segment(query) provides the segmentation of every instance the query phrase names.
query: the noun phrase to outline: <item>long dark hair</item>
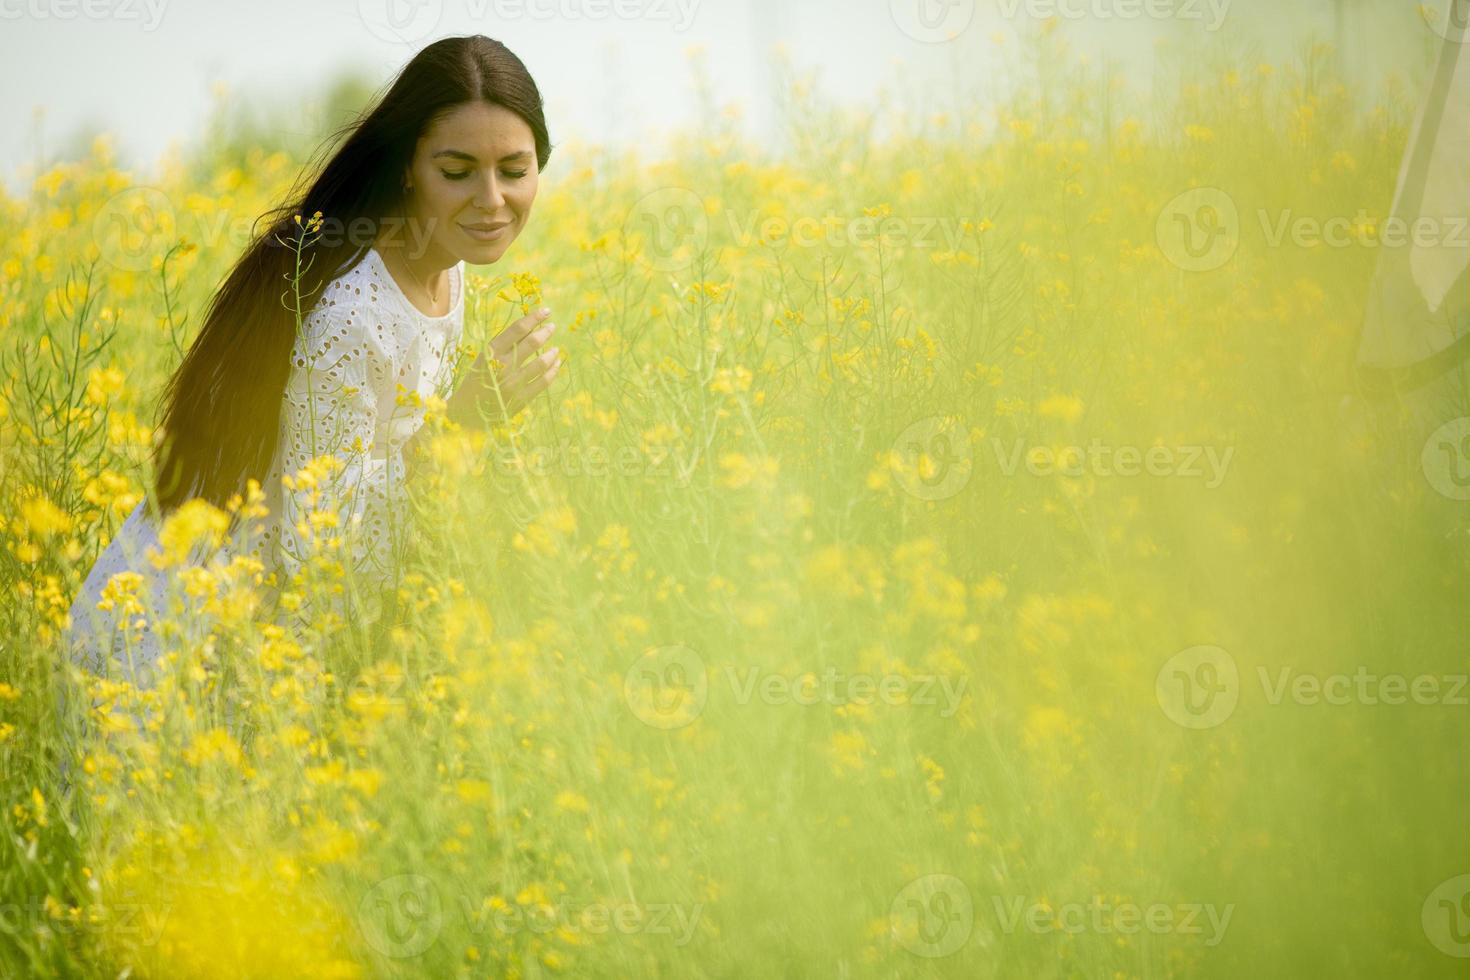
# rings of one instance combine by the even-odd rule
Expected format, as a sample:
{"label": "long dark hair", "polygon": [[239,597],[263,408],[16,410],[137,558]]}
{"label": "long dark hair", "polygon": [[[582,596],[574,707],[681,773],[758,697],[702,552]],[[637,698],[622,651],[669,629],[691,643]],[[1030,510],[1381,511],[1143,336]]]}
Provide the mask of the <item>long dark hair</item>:
{"label": "long dark hair", "polygon": [[[551,151],[540,92],[521,60],[500,42],[481,35],[446,37],[423,48],[400,72],[379,101],[329,137],[323,151],[348,136],[302,192],[309,167],[283,205],[265,214],[267,229],[257,233],[209,304],[201,328],[163,392],[162,435],[154,450],[154,489],[160,512],[166,515],[190,498],[201,497],[222,508],[252,477],[264,481],[277,449],[279,423],[297,327],[296,313],[282,302],[298,260],[292,244],[303,242],[304,227],[317,211],[335,228],[348,229],[365,217],[375,230],[405,206],[403,179],[420,137],[438,117],[469,101],[500,105],[526,121],[534,136],[539,169],[545,169]],[[323,235],[309,246],[310,265],[300,278],[301,312],[305,315],[321,287],[361,259],[373,241],[351,234]]]}

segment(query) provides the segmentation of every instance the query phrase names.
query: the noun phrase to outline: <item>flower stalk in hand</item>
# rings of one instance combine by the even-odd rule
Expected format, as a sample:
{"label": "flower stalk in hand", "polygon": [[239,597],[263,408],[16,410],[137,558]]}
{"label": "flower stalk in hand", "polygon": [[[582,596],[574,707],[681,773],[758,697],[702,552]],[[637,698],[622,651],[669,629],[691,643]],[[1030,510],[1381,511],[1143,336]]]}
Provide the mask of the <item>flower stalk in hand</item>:
{"label": "flower stalk in hand", "polygon": [[[558,346],[536,354],[558,327],[550,318],[550,308],[542,307],[517,319],[490,340],[489,351],[481,351],[448,401],[444,415],[452,422],[468,428],[491,427],[505,424],[555,380],[564,362]],[[417,457],[422,450],[421,437],[428,438],[423,425],[406,443],[404,457],[411,476]]]}

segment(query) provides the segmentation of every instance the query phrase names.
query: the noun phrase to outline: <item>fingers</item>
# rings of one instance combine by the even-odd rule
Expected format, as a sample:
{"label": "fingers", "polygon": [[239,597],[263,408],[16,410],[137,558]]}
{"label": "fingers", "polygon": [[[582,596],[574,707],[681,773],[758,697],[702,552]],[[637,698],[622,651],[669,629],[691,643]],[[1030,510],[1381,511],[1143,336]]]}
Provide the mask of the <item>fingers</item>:
{"label": "fingers", "polygon": [[511,355],[515,364],[519,364],[526,360],[538,349],[543,346],[557,328],[556,324],[548,320],[540,328],[529,334],[521,343],[517,344]]}
{"label": "fingers", "polygon": [[491,340],[490,345],[497,358],[514,366],[524,359],[525,355],[542,345],[555,327],[549,320],[550,312],[547,307],[542,308],[518,319]]}
{"label": "fingers", "polygon": [[512,416],[539,394],[548,388],[558,375],[564,363],[559,357],[557,349],[553,349],[529,361],[518,370],[514,379],[508,382],[504,390],[506,394],[504,402],[508,416]]}
{"label": "fingers", "polygon": [[557,327],[538,311],[517,321],[491,340],[488,360],[494,365],[486,382],[497,391],[506,416],[512,416],[537,395],[546,390],[559,375],[563,363],[558,346],[533,356],[534,351],[549,339]]}
{"label": "fingers", "polygon": [[527,402],[543,391],[547,389],[559,374],[563,362],[557,361],[552,364],[541,374],[528,384],[524,390],[520,393],[520,397],[523,402]]}
{"label": "fingers", "polygon": [[497,357],[504,363],[511,367],[519,366],[534,354],[536,350],[543,346],[557,328],[557,324],[547,321],[541,327],[526,335],[518,342],[504,349]]}
{"label": "fingers", "polygon": [[504,383],[513,393],[519,392],[522,387],[528,385],[545,372],[557,369],[560,354],[559,347],[553,347],[510,371]]}

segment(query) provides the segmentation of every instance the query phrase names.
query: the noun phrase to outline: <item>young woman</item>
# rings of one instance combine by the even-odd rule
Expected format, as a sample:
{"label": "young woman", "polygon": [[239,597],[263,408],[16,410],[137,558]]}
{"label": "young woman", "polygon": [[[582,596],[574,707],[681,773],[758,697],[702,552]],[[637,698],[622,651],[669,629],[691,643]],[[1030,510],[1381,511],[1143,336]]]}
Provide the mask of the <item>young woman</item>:
{"label": "young woman", "polygon": [[[562,365],[556,348],[538,353],[556,328],[544,307],[516,321],[494,338],[451,394],[449,373],[463,327],[464,265],[497,263],[526,226],[550,147],[539,90],[521,61],[501,43],[479,35],[436,40],[413,57],[378,103],[332,138],[347,137],[301,193],[299,185],[245,252],[213,298],[198,334],[166,389],[153,484],[94,566],[71,607],[73,648],[92,667],[145,685],[164,644],[152,628],[152,617],[169,613],[170,582],[186,564],[228,564],[235,528],[218,547],[205,541],[180,562],[160,562],[162,520],[196,497],[222,508],[259,479],[269,514],[249,548],[281,586],[300,566],[307,550],[297,527],[313,504],[308,489],[281,481],[318,456],[336,456],[342,465],[325,481],[360,581],[390,583],[404,538],[403,487],[424,423],[423,397],[446,397],[451,420],[476,426],[513,414],[550,385]],[[121,571],[151,609],[141,618],[110,580]],[[291,287],[292,274],[300,274],[300,307]]]}

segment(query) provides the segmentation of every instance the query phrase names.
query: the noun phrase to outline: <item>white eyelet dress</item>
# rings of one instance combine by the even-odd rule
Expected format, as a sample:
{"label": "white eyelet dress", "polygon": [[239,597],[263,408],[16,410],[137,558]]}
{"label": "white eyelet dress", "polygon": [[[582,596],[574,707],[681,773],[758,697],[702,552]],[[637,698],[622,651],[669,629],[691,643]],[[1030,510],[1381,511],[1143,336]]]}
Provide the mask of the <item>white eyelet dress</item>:
{"label": "white eyelet dress", "polygon": [[[304,546],[296,528],[307,510],[306,492],[284,489],[280,477],[294,473],[316,456],[335,455],[344,463],[329,485],[337,500],[341,530],[356,522],[351,560],[359,577],[378,584],[391,583],[404,544],[407,516],[403,508],[403,444],[422,426],[425,407],[410,400],[399,405],[399,385],[423,398],[450,396],[454,356],[463,334],[464,262],[450,268],[450,311],[442,316],[427,316],[412,305],[397,285],[376,249],[371,247],[354,266],[327,284],[297,335],[281,414],[278,447],[262,488],[271,517],[248,522],[265,526],[250,550],[281,586],[301,567]],[[154,630],[154,617],[180,602],[185,611],[200,607],[147,559],[151,549],[160,549],[157,510],[150,494],[135,507],[90,571],[70,609],[69,637],[75,662],[142,687],[152,683],[151,668],[164,650],[188,642],[191,634],[164,642]],[[142,630],[126,645],[117,610],[96,608],[111,576],[128,570],[140,573],[149,587],[140,597],[149,608]],[[228,565],[233,540],[209,553],[198,545],[186,564]],[[263,597],[271,607],[279,592]]]}

